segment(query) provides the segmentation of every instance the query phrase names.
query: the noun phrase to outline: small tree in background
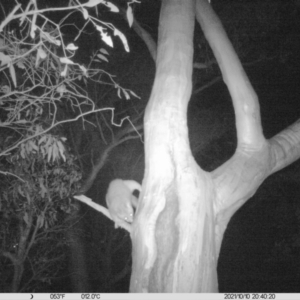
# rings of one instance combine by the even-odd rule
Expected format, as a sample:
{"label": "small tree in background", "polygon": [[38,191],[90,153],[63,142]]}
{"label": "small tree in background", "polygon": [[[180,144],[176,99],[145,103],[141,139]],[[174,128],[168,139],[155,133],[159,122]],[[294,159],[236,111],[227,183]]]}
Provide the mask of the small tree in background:
{"label": "small tree in background", "polygon": [[[129,51],[125,36],[111,24],[98,19],[98,8],[106,6],[111,12],[118,12],[118,8],[108,1],[92,0],[82,4],[78,1],[69,1],[66,6],[41,8],[36,1],[29,1],[26,7],[17,2],[0,25],[0,126],[1,130],[0,163],[1,188],[0,193],[0,209],[1,219],[0,224],[1,246],[0,251],[1,277],[1,292],[34,291],[41,288],[41,284],[50,284],[52,280],[61,269],[62,264],[57,264],[65,255],[63,250],[67,243],[63,233],[68,224],[64,215],[73,213],[74,207],[70,197],[78,190],[81,174],[73,156],[66,151],[64,138],[60,137],[59,125],[82,119],[84,124],[86,115],[109,110],[112,114],[112,124],[114,119],[114,109],[110,107],[100,108],[90,99],[86,90],[86,84],[90,81],[110,85],[116,88],[119,97],[129,99],[134,93],[121,87],[114,81],[112,76],[100,67],[102,62],[108,62],[108,51],[102,48],[95,52],[86,65],[77,63],[74,59],[78,47],[74,44],[87,26],[92,26],[108,46],[113,47],[112,33],[120,38],[126,50]],[[63,112],[65,108],[73,111],[72,118],[66,118]],[[81,16],[83,21],[82,27],[72,25],[76,17],[76,23]],[[132,22],[131,9],[128,3],[128,22]],[[71,43],[69,37],[69,32],[74,32],[74,27],[76,32]],[[61,11],[68,11],[57,21]]]}
{"label": "small tree in background", "polygon": [[[80,172],[74,161],[74,156],[65,154],[62,142],[58,137],[50,134],[44,134],[22,144],[8,156],[1,160],[1,171],[6,170],[7,176],[1,178],[1,217],[0,227],[2,260],[1,258],[2,283],[1,292],[33,291],[41,283],[50,283],[60,270],[62,265],[56,263],[64,258],[63,246],[65,242],[62,231],[66,229],[67,223],[64,217],[65,213],[71,214],[75,207],[70,197],[79,188]],[[44,129],[37,125],[30,134],[36,134]]]}

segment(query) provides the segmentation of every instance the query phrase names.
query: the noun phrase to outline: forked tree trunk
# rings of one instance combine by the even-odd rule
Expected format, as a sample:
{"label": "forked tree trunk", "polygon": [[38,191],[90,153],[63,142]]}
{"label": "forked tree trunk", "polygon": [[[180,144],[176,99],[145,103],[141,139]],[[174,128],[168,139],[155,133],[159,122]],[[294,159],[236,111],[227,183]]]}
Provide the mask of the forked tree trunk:
{"label": "forked tree trunk", "polygon": [[[218,19],[207,0],[163,0],[160,15],[158,48],[157,52],[155,81],[145,115],[144,125],[145,135],[145,152],[146,166],[142,192],[131,235],[133,246],[133,268],[130,286],[130,292],[218,292],[216,267],[223,235],[229,221],[234,212],[252,196],[266,177],[299,158],[300,136],[300,127],[297,123],[268,141],[263,137],[257,97]],[[187,107],[191,92],[191,87],[195,10],[196,16],[220,66],[224,80],[227,85],[233,101],[236,117],[238,144],[235,155],[228,161],[211,173],[203,171],[194,160],[189,145],[187,123]]]}
{"label": "forked tree trunk", "polygon": [[209,290],[216,291],[217,287],[216,267],[217,263],[214,242],[213,208],[212,204],[213,188],[211,180],[204,171],[200,169],[193,158],[189,144],[187,122],[187,107],[191,94],[192,76],[193,39],[195,16],[195,4],[193,0],[184,1],[176,0],[162,2],[160,19],[155,81],[146,111],[144,125],[146,166],[142,198],[136,217],[132,236],[133,242],[133,271],[131,281],[131,292],[177,292],[184,291],[188,292]]}

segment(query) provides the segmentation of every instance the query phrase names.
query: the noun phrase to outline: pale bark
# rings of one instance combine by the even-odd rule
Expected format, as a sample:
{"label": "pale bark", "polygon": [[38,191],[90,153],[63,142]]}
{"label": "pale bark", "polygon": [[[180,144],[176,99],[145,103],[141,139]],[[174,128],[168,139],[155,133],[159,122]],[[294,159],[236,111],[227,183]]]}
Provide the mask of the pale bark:
{"label": "pale bark", "polygon": [[197,0],[196,16],[207,39],[213,51],[221,70],[224,82],[226,83],[232,99],[235,112],[238,143],[234,156],[211,174],[214,181],[216,196],[214,200],[214,205],[216,220],[216,237],[217,255],[219,252],[224,232],[231,217],[256,191],[265,178],[284,167],[288,165],[300,157],[300,126],[297,122],[289,128],[267,141],[263,135],[260,116],[260,110],[258,98],[227,36],[219,19],[205,0]]}
{"label": "pale bark", "polygon": [[[206,0],[163,0],[161,9],[155,81],[145,115],[144,127],[145,131],[145,152],[146,166],[142,192],[131,234],[133,245],[133,268],[130,287],[130,292],[216,292],[218,288],[216,272],[217,261],[224,232],[230,219],[236,210],[252,196],[266,177],[298,159],[300,155],[300,121],[270,140],[266,140],[262,132],[258,99],[226,34],[220,21]],[[191,84],[193,49],[194,12],[213,51],[221,70],[223,78],[231,95],[235,112],[238,143],[236,151],[233,157],[217,169],[210,173],[205,172],[196,164],[190,151],[186,118],[187,106],[191,93]]]}
{"label": "pale bark", "polygon": [[162,2],[155,80],[151,96],[146,110],[144,126],[145,130],[145,144],[146,166],[143,190],[132,232],[133,250],[133,269],[130,288],[131,292],[187,292],[216,291],[216,259],[214,247],[214,234],[212,200],[213,191],[211,181],[205,172],[198,167],[192,156],[189,145],[186,114],[187,106],[191,93],[191,84],[193,49],[193,42],[194,16],[195,8],[193,0],[184,1],[176,0]]}

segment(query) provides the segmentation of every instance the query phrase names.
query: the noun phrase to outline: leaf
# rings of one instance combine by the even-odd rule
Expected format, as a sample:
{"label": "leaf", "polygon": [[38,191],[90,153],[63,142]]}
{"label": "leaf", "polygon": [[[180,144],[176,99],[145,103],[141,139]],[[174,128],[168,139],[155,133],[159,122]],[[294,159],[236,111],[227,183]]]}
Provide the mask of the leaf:
{"label": "leaf", "polygon": [[32,200],[29,193],[27,192],[29,191],[26,191],[26,195],[25,195],[29,205],[30,203],[31,205]]}
{"label": "leaf", "polygon": [[61,95],[59,96],[63,96],[63,95],[67,90],[66,86],[63,84],[62,84],[58,87],[57,87],[56,91]]}
{"label": "leaf", "polygon": [[108,36],[106,32],[103,30],[105,30],[102,26],[96,25],[96,29],[100,32],[101,38],[105,43],[111,47],[113,47],[113,42],[110,36]]}
{"label": "leaf", "polygon": [[18,193],[22,196],[24,197],[25,195],[23,190],[22,189],[20,185],[19,184],[17,190],[18,188]]}
{"label": "leaf", "polygon": [[61,63],[66,64],[74,64],[74,62],[68,58],[66,57],[61,57],[60,60]]}
{"label": "leaf", "polygon": [[44,215],[39,215],[37,219],[37,226],[38,228],[42,228],[44,224],[45,219]]}
{"label": "leaf", "polygon": [[47,138],[47,137],[48,136],[44,135],[39,139],[38,144],[39,145],[41,145],[41,143],[45,142]]}
{"label": "leaf", "polygon": [[68,65],[65,65],[64,69],[61,73],[60,75],[63,77],[67,77],[66,76],[68,69]]}
{"label": "leaf", "polygon": [[79,66],[79,67],[83,72],[86,77],[87,75],[87,70],[84,66],[80,65]]}
{"label": "leaf", "polygon": [[99,51],[104,54],[107,55],[109,55],[108,51],[106,49],[102,48],[100,48]]}
{"label": "leaf", "polygon": [[41,147],[40,152],[41,150],[42,157],[45,158],[46,153],[46,149],[43,147]]}
{"label": "leaf", "polygon": [[25,212],[23,218],[23,219],[27,226],[31,225],[29,223],[29,219],[28,214],[29,213]]}
{"label": "leaf", "polygon": [[37,15],[36,13],[34,14],[33,15],[31,26],[30,36],[33,40],[35,37],[35,32],[37,28],[36,23],[35,25]]}
{"label": "leaf", "polygon": [[130,93],[134,96],[139,99],[141,99],[141,97],[140,97],[133,92],[134,91],[129,90]]}
{"label": "leaf", "polygon": [[39,180],[40,191],[39,194],[40,194],[42,198],[44,198],[48,191],[44,184],[43,179],[44,178],[39,177],[38,181]]}
{"label": "leaf", "polygon": [[126,51],[129,52],[130,52],[130,51],[127,40],[124,34],[118,30],[119,29],[114,28],[114,34],[115,36],[119,36],[119,37],[121,40],[123,44]]}
{"label": "leaf", "polygon": [[29,122],[24,119],[20,119],[22,120],[18,120],[13,123],[18,124],[25,124]]}
{"label": "leaf", "polygon": [[0,56],[1,66],[6,65],[8,66],[11,62],[11,60],[10,56],[6,55],[2,52],[0,52]]}
{"label": "leaf", "polygon": [[129,101],[130,97],[126,90],[122,89],[123,92],[126,98],[127,101],[128,99]]}
{"label": "leaf", "polygon": [[57,144],[59,152],[65,163],[66,159],[65,154],[64,155],[65,149],[65,148],[61,141],[57,141]]}
{"label": "leaf", "polygon": [[78,49],[79,48],[72,43],[71,43],[69,44],[68,44],[66,48],[67,50],[71,50],[74,51]]}
{"label": "leaf", "polygon": [[45,145],[44,146],[44,147],[47,151],[48,153],[48,148],[50,148],[53,141],[53,139],[51,135],[46,135],[47,139],[48,139]]}
{"label": "leaf", "polygon": [[17,67],[19,67],[21,69],[25,69],[25,66],[22,60],[20,60],[16,63]]}
{"label": "leaf", "polygon": [[13,65],[14,64],[10,64],[9,68],[10,74],[15,88],[17,85],[16,78],[15,69]]}
{"label": "leaf", "polygon": [[101,54],[97,54],[97,57],[101,59],[102,60],[107,61],[105,62],[109,62],[107,58],[105,56]]}
{"label": "leaf", "polygon": [[32,147],[31,149],[31,144],[27,142],[28,143],[25,143],[26,152],[27,154],[31,153]]}
{"label": "leaf", "polygon": [[54,68],[56,71],[56,68],[52,60],[51,59],[50,64],[53,70]]}
{"label": "leaf", "polygon": [[[4,85],[0,87],[0,91],[5,94],[7,94],[11,92],[11,88],[7,85]],[[2,101],[1,104],[2,105],[3,105]]]}
{"label": "leaf", "polygon": [[84,6],[88,7],[92,7],[96,6],[102,2],[104,1],[102,0],[90,0],[86,3],[82,4]]}
{"label": "leaf", "polygon": [[49,163],[52,157],[52,153],[53,147],[49,147],[47,150],[47,162]]}
{"label": "leaf", "polygon": [[20,154],[23,159],[25,159],[26,155],[26,152],[24,143],[22,144],[21,145],[21,149]]}
{"label": "leaf", "polygon": [[110,10],[110,11],[118,13],[119,11],[118,7],[111,3],[107,1],[104,1],[103,4],[107,6]]}
{"label": "leaf", "polygon": [[110,36],[107,35],[107,33],[103,33],[102,35],[101,33],[101,37],[104,42],[111,47],[113,47],[113,42]]}
{"label": "leaf", "polygon": [[132,27],[133,21],[133,16],[132,7],[130,6],[128,6],[126,14],[129,26],[130,27]]}
{"label": "leaf", "polygon": [[32,149],[38,152],[39,148],[38,147],[33,140],[31,140],[29,141],[31,148]]}
{"label": "leaf", "polygon": [[55,45],[59,46],[61,45],[61,41],[57,39],[56,39],[53,37],[47,32],[41,31],[41,37],[50,42],[51,43],[55,44]]}
{"label": "leaf", "polygon": [[82,10],[83,14],[85,20],[88,19],[89,15],[88,11],[84,8],[82,6]]}
{"label": "leaf", "polygon": [[59,159],[59,153],[57,145],[57,143],[54,143],[52,146],[52,162],[53,162],[58,159]]}
{"label": "leaf", "polygon": [[38,56],[42,59],[42,60],[46,58],[47,56],[46,52],[40,47],[39,47],[37,51]]}

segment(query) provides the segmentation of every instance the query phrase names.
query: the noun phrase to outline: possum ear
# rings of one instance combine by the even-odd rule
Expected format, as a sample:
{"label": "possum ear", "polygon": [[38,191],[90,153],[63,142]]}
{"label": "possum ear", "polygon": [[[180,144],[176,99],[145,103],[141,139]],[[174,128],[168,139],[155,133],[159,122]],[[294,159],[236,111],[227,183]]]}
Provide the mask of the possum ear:
{"label": "possum ear", "polygon": [[132,195],[131,198],[131,203],[135,210],[137,208],[138,202],[138,198],[134,195]]}
{"label": "possum ear", "polygon": [[135,191],[133,190],[139,190],[137,191],[141,192],[142,188],[140,184],[137,182],[133,180],[123,180],[123,183],[128,187],[131,192]]}

